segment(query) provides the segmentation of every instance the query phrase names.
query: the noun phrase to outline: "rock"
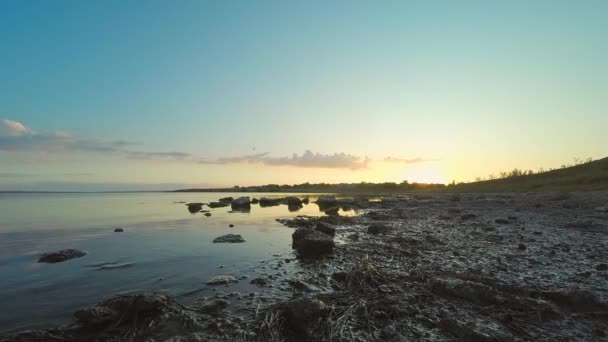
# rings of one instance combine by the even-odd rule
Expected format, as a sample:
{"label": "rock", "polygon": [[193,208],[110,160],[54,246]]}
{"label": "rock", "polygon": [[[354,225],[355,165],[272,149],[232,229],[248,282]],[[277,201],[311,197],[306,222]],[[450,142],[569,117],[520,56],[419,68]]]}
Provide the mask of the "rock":
{"label": "rock", "polygon": [[207,217],[209,217],[213,215],[209,212],[207,212],[203,214]]}
{"label": "rock", "polygon": [[262,197],[261,199],[260,197],[259,203],[260,207],[267,207],[276,206],[280,205],[280,199],[269,198],[267,197]]}
{"label": "rock", "polygon": [[500,224],[508,224],[511,222],[506,219],[498,218],[500,219],[496,219],[495,222],[495,223]]}
{"label": "rock", "polygon": [[114,232],[124,232],[123,228],[116,228],[115,227]]}
{"label": "rock", "polygon": [[120,314],[114,310],[104,306],[96,305],[97,306],[88,307],[79,310],[74,313],[74,315],[81,325],[86,326],[97,326],[106,324],[115,320],[120,317]]}
{"label": "rock", "polygon": [[302,201],[300,198],[293,196],[289,196],[285,198],[287,205],[292,206],[302,206]]}
{"label": "rock", "polygon": [[203,203],[188,203],[187,206],[190,213],[194,213],[198,212],[202,209]]}
{"label": "rock", "polygon": [[232,228],[234,227],[234,224],[229,224],[229,227]]}
{"label": "rock", "polygon": [[259,202],[260,201],[256,198],[254,198],[251,200],[251,204],[258,204]]}
{"label": "rock", "polygon": [[223,299],[215,299],[213,300],[208,302],[202,305],[199,309],[201,312],[206,313],[213,313],[224,310],[230,304],[227,300]]}
{"label": "rock", "polygon": [[306,332],[310,326],[314,326],[317,321],[323,318],[327,310],[326,305],[320,300],[311,298],[307,296],[303,296],[289,301],[286,304],[285,312],[287,320],[287,324],[295,331],[302,332]]}
{"label": "rock", "polygon": [[319,206],[320,210],[324,211],[325,209],[335,205],[337,204],[337,200],[336,200],[335,196],[319,196],[316,202],[315,203]]}
{"label": "rock", "polygon": [[369,226],[368,227],[368,233],[371,234],[385,234],[390,231],[390,228],[388,226],[381,224],[374,223]]}
{"label": "rock", "polygon": [[227,234],[216,238],[212,241],[215,243],[241,243],[245,242],[245,240],[241,235],[235,234]]}
{"label": "rock", "polygon": [[73,249],[67,249],[63,250],[57,252],[47,253],[40,256],[38,260],[39,263],[56,263],[65,261],[74,258],[84,257],[87,253],[79,250]]}
{"label": "rock", "polygon": [[465,220],[472,219],[477,217],[477,215],[472,213],[467,213],[469,214],[465,214],[460,217],[460,219],[464,221]]}
{"label": "rock", "polygon": [[207,205],[211,208],[215,208],[226,207],[230,205],[230,203],[228,202],[211,202]]}
{"label": "rock", "polygon": [[594,210],[599,212],[608,213],[608,204],[605,204],[605,205],[598,207],[597,206]]}
{"label": "rock", "polygon": [[601,263],[599,264],[594,268],[598,271],[604,271],[608,270],[608,264],[604,263]]}
{"label": "rock", "polygon": [[217,275],[219,276],[214,276],[208,279],[209,280],[205,283],[208,285],[219,285],[233,283],[237,283],[238,281],[235,277],[228,275]]}
{"label": "rock", "polygon": [[304,257],[313,257],[325,254],[332,253],[334,246],[333,238],[328,235],[309,228],[298,228],[292,235],[292,241],[293,239],[292,247],[298,251],[299,256]]}
{"label": "rock", "polygon": [[508,216],[508,219],[511,220],[516,220],[519,218],[516,216]]}
{"label": "rock", "polygon": [[329,216],[339,216],[339,212],[340,208],[339,206],[333,206],[335,207],[331,207],[325,210],[324,213]]}
{"label": "rock", "polygon": [[309,197],[304,197],[306,198],[302,199],[302,203],[307,205],[307,203],[308,205],[310,201]]}
{"label": "rock", "polygon": [[523,251],[527,249],[526,245],[522,243],[521,242],[518,246],[518,249]]}
{"label": "rock", "polygon": [[219,202],[227,203],[231,203],[233,201],[233,197],[223,197],[225,198],[221,198],[220,197]]}
{"label": "rock", "polygon": [[234,209],[246,208],[250,208],[250,206],[251,202],[249,197],[240,197],[231,201],[231,206]]}
{"label": "rock", "polygon": [[324,222],[318,222],[316,227],[315,229],[332,237],[334,237],[335,236],[336,230],[333,226],[328,223]]}

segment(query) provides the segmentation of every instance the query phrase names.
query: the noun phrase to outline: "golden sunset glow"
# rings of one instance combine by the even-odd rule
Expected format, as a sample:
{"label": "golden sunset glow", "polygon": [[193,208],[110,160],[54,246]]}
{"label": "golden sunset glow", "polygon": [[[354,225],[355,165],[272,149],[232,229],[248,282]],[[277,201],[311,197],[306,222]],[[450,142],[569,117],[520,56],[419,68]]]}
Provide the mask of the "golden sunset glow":
{"label": "golden sunset glow", "polygon": [[405,173],[404,179],[411,183],[445,183],[449,182],[447,178],[439,167],[433,164],[425,164],[415,165],[407,169]]}

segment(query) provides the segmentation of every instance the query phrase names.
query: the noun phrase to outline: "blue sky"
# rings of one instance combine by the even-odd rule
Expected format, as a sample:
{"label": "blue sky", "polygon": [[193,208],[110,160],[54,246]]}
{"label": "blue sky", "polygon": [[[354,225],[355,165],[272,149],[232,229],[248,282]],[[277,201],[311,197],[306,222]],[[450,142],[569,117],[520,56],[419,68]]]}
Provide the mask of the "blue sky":
{"label": "blue sky", "polygon": [[608,3],[604,1],[514,1],[499,3],[484,1],[305,1],[2,1],[0,7],[0,118],[4,127],[0,137],[0,189],[72,189],[83,187],[150,188],[157,184],[184,185],[219,185],[273,183],[427,180],[434,181],[467,180],[515,167],[523,168],[556,167],[577,157],[604,158],[608,144],[604,131],[608,124],[608,39]]}

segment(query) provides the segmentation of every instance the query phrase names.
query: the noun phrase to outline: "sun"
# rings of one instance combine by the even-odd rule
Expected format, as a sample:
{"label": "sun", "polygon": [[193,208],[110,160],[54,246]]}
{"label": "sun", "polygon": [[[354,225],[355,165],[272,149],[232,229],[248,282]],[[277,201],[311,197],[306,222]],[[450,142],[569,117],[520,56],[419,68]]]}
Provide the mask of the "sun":
{"label": "sun", "polygon": [[410,183],[438,183],[445,184],[447,181],[445,176],[441,170],[437,166],[429,164],[420,165],[416,165],[409,168],[406,171],[405,179]]}

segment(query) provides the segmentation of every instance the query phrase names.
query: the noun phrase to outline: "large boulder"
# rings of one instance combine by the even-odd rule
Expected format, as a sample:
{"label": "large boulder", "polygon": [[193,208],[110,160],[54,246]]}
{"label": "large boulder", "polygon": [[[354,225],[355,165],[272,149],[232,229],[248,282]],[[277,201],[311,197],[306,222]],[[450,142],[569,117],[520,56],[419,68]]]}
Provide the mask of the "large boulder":
{"label": "large boulder", "polygon": [[38,260],[39,263],[56,263],[65,261],[74,258],[84,257],[87,253],[79,250],[73,249],[67,249],[63,250],[57,252],[47,253],[40,256]]}
{"label": "large boulder", "polygon": [[247,196],[245,197],[240,197],[231,201],[231,206],[234,210],[235,209],[249,208],[251,203],[250,199],[251,198]]}
{"label": "large boulder", "polygon": [[262,197],[259,199],[259,203],[260,207],[265,207],[278,206],[280,203],[280,199],[271,198],[267,197]]}
{"label": "large boulder", "polygon": [[241,235],[235,234],[227,234],[216,238],[212,241],[215,243],[241,243],[245,242],[245,240]]}
{"label": "large boulder", "polygon": [[308,228],[298,228],[292,235],[292,247],[297,250],[299,257],[314,257],[331,253],[334,247],[334,242],[332,237],[324,233]]}

